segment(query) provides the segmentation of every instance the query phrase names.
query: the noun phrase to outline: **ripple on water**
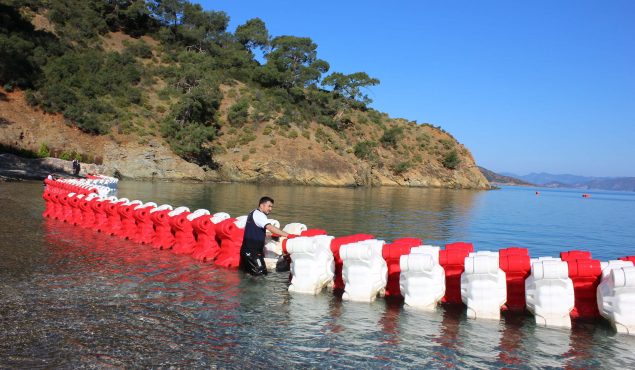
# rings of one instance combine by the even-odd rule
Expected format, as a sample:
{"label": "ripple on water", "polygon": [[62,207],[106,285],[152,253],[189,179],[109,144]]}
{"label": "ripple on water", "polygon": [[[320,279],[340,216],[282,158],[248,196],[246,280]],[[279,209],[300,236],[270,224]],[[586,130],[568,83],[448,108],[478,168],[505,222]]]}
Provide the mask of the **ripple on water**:
{"label": "ripple on water", "polygon": [[[536,367],[631,368],[635,362],[635,338],[614,333],[606,321],[576,322],[571,331],[537,327],[530,315],[504,313],[501,321],[467,321],[463,307],[443,306],[430,313],[406,308],[398,301],[381,299],[371,304],[342,302],[340,297],[327,292],[317,296],[290,295],[287,291],[288,273],[274,273],[264,279],[254,279],[233,270],[222,269],[181,256],[41,218],[41,185],[29,184],[0,184],[4,213],[0,222],[0,298],[0,367],[212,367],[334,367],[517,368]],[[477,249],[491,249],[518,243],[541,255],[554,255],[565,246],[587,245],[598,257],[632,254],[632,201],[619,202],[622,196],[610,196],[610,212],[605,208],[602,196],[591,198],[595,203],[575,204],[582,200],[569,194],[548,193],[537,199],[530,191],[465,192],[434,189],[339,189],[189,184],[123,184],[127,197],[241,214],[254,207],[252,201],[264,193],[274,195],[281,222],[299,220],[339,235],[355,232],[372,232],[381,238],[413,236],[440,243],[464,239],[475,241]],[[596,207],[592,217],[580,207]]]}

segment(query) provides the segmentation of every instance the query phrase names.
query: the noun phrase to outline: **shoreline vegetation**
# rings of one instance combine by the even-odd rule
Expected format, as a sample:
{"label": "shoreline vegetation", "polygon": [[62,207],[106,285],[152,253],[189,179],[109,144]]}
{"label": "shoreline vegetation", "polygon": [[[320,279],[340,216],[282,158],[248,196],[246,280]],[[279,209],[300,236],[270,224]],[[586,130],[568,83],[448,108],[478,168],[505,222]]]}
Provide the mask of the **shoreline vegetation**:
{"label": "shoreline vegetation", "polygon": [[370,107],[372,88],[381,82],[362,70],[347,74],[331,70],[329,62],[318,57],[318,45],[309,37],[271,34],[261,18],[252,18],[232,31],[228,30],[230,16],[222,11],[208,10],[186,0],[109,2],[97,0],[51,0],[43,3],[29,0],[0,0],[0,44],[12,46],[0,51],[0,144],[39,154],[44,147],[52,153],[39,157],[57,157],[54,153],[73,153],[83,161],[103,165],[105,175],[136,179],[219,181],[337,186],[404,186],[446,188],[487,189],[491,186],[479,170],[469,150],[441,127],[402,118],[393,118]]}

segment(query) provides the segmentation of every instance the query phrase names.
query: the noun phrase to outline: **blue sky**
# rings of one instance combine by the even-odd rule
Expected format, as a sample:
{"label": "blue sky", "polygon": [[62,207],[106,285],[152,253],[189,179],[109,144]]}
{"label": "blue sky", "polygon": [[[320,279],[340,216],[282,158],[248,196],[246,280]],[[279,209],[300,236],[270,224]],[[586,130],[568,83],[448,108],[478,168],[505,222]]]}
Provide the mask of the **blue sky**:
{"label": "blue sky", "polygon": [[494,171],[524,174],[532,172],[568,173],[597,176],[635,176],[635,1],[410,1],[288,1],[217,0],[199,2],[207,10],[223,10],[231,17],[230,30],[254,17],[262,18],[272,36],[289,35],[310,37],[318,46],[318,57],[329,62],[333,71],[348,73],[363,71],[381,80],[381,84],[369,90],[373,107],[390,115],[441,126],[471,150],[478,164]]}

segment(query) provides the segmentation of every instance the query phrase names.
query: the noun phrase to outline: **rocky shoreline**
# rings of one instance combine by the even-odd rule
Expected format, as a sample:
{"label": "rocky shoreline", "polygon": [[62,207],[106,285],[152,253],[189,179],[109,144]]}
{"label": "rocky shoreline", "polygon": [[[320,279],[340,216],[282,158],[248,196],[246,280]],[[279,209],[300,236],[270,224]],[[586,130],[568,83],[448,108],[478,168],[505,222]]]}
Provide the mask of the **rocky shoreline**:
{"label": "rocky shoreline", "polygon": [[[80,177],[73,175],[72,168],[72,161],[65,160],[54,158],[26,158],[3,152],[0,156],[0,181],[42,180],[50,174],[57,177],[74,178]],[[85,175],[88,173],[101,173],[101,166],[93,164],[82,164],[80,175]]]}

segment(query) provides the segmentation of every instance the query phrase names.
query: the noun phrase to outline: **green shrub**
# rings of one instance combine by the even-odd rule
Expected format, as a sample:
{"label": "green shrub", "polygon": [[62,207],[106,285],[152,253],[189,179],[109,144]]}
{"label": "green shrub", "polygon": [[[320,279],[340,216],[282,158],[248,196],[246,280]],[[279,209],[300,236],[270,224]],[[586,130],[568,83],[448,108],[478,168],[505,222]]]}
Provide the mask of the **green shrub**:
{"label": "green shrub", "polygon": [[67,151],[63,151],[60,155],[59,158],[65,160],[71,160],[73,158],[73,154],[71,152]]}
{"label": "green shrub", "polygon": [[389,147],[396,148],[398,141],[402,138],[403,132],[403,128],[395,126],[385,130],[382,136],[379,141],[383,146],[387,148]]}
{"label": "green shrub", "polygon": [[370,158],[373,153],[373,149],[376,147],[377,143],[372,141],[361,141],[363,142],[358,142],[354,147],[353,151],[355,156],[361,159],[366,159]]}
{"label": "green shrub", "polygon": [[127,46],[124,52],[129,53],[135,57],[146,59],[152,58],[153,55],[151,47],[144,42],[142,40],[141,42],[137,42],[126,45]]}
{"label": "green shrub", "polygon": [[256,140],[256,135],[255,135],[252,133],[248,132],[244,132],[239,136],[238,141],[241,146],[245,145],[252,141]]}
{"label": "green shrub", "polygon": [[288,132],[287,137],[293,139],[298,137],[298,132],[296,130],[292,129]]}
{"label": "green shrub", "polygon": [[248,160],[250,156],[247,154],[246,154],[242,156],[242,160],[243,162]]}
{"label": "green shrub", "polygon": [[401,175],[412,167],[412,164],[408,161],[403,161],[405,162],[401,162],[396,165],[393,170],[394,174],[399,175]]}
{"label": "green shrub", "polygon": [[50,156],[50,151],[46,143],[41,143],[39,149],[37,153],[37,156],[41,158],[45,158]]}
{"label": "green shrub", "polygon": [[451,140],[445,139],[440,139],[439,141],[442,145],[445,150],[449,150],[453,147],[453,143]]}
{"label": "green shrub", "polygon": [[284,114],[276,119],[275,123],[280,126],[285,127],[289,127],[291,123],[291,117],[285,113],[286,114]]}
{"label": "green shrub", "polygon": [[229,110],[227,118],[230,124],[234,126],[240,126],[247,122],[249,106],[249,103],[245,100],[240,100],[231,106]]}
{"label": "green shrub", "polygon": [[444,157],[442,161],[443,166],[446,168],[451,169],[453,170],[457,168],[460,162],[460,159],[458,153],[453,148],[453,150],[447,153]]}
{"label": "green shrub", "polygon": [[263,135],[269,135],[271,134],[273,130],[272,126],[268,125],[263,129]]}

